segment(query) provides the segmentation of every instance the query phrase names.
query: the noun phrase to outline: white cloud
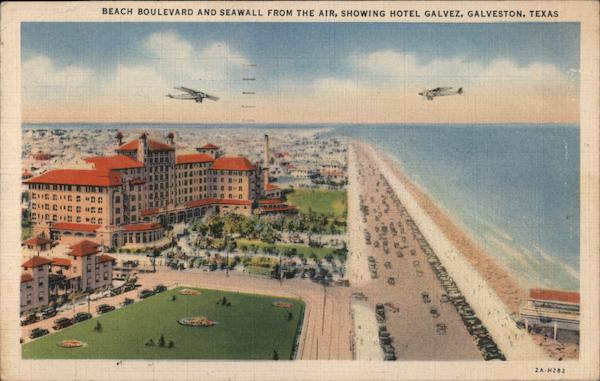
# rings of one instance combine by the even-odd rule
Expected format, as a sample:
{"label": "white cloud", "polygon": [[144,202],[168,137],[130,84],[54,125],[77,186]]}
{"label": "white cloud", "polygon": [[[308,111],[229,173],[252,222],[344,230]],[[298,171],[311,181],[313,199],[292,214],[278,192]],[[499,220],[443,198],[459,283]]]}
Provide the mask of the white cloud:
{"label": "white cloud", "polygon": [[29,59],[22,64],[22,85],[25,97],[30,98],[37,99],[49,97],[58,97],[76,93],[82,93],[82,87],[88,92],[89,82],[93,74],[92,70],[82,66],[70,65],[63,67],[59,67],[47,56],[41,55]]}

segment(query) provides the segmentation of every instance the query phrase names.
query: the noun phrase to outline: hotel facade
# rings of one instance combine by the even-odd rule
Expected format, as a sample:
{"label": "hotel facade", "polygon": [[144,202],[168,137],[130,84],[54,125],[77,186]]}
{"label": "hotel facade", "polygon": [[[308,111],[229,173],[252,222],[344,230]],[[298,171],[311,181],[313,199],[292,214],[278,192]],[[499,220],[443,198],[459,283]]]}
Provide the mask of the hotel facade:
{"label": "hotel facade", "polygon": [[[230,156],[219,156],[220,148],[210,144],[197,149],[198,153],[177,155],[172,133],[167,143],[151,140],[145,132],[139,138],[117,147],[115,155],[85,158],[90,169],[59,169],[49,171],[25,181],[30,195],[30,209],[34,235],[42,235],[70,244],[88,239],[107,247],[118,247],[128,245],[146,245],[156,243],[164,238],[164,227],[169,224],[184,222],[210,214],[233,212],[248,215],[255,213],[285,212],[294,210],[280,200],[275,205],[279,208],[270,210],[268,204],[257,202],[279,194],[276,187],[268,183],[268,167],[264,168],[252,163],[246,157]],[[268,137],[265,136],[265,159],[268,164]]]}

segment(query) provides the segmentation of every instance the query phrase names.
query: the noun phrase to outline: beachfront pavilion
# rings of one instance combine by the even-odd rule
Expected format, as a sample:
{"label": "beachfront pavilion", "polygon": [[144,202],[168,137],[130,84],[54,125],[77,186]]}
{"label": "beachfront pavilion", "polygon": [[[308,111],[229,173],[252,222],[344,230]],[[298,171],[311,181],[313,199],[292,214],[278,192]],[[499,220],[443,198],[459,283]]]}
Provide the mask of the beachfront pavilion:
{"label": "beachfront pavilion", "polygon": [[523,303],[520,309],[520,317],[524,322],[527,329],[530,327],[546,327],[554,329],[554,339],[556,339],[558,330],[579,331],[579,326],[580,294],[577,292],[571,292],[555,290],[539,289],[531,289],[528,300]]}

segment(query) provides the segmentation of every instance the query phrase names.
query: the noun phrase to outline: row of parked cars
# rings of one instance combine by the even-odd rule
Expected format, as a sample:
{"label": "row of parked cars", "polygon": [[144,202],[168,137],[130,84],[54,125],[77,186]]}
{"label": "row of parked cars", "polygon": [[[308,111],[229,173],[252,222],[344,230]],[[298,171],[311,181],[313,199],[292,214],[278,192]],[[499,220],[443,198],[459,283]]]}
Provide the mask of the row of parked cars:
{"label": "row of parked cars", "polygon": [[368,259],[368,263],[370,274],[372,279],[377,279],[378,277],[376,261],[374,257],[373,256],[369,256]]}
{"label": "row of parked cars", "polygon": [[385,306],[382,304],[377,304],[375,310],[378,323],[379,323],[378,329],[378,333],[379,343],[384,353],[384,361],[393,361],[397,360],[394,346],[392,344],[393,339],[388,331],[386,326],[384,323],[386,319]]}
{"label": "row of parked cars", "polygon": [[[427,257],[427,261],[446,292],[442,297],[441,302],[451,302],[456,309],[469,333],[475,340],[482,355],[485,360],[507,360],[501,352],[482,323],[473,310],[454,281],[433,251],[412,220],[407,219],[408,225],[415,235],[418,242]],[[423,302],[428,303],[429,295],[426,293],[422,293]],[[439,333],[444,331],[438,327]],[[434,312],[430,311],[434,317]]]}

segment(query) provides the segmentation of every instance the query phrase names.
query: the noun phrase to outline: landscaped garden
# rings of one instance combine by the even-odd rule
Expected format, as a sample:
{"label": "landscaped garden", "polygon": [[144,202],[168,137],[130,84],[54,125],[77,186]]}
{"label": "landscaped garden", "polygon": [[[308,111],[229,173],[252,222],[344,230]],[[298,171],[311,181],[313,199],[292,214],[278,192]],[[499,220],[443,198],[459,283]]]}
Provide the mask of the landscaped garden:
{"label": "landscaped garden", "polygon": [[346,219],[347,207],[346,191],[342,190],[330,190],[316,189],[312,190],[302,189],[297,189],[287,195],[287,199],[290,204],[295,206],[303,213],[308,213],[312,210],[313,212],[325,214],[332,214],[336,218]]}
{"label": "landscaped garden", "polygon": [[95,318],[80,323],[23,345],[23,358],[36,359],[227,359],[254,360],[289,359],[292,355],[304,312],[304,303],[298,299],[200,289],[178,288],[151,297],[145,300]]}

